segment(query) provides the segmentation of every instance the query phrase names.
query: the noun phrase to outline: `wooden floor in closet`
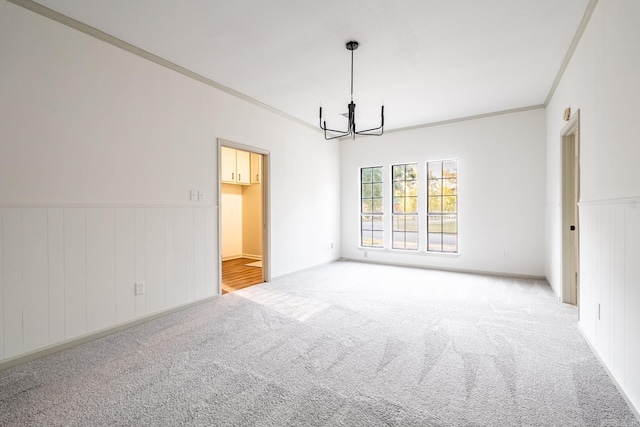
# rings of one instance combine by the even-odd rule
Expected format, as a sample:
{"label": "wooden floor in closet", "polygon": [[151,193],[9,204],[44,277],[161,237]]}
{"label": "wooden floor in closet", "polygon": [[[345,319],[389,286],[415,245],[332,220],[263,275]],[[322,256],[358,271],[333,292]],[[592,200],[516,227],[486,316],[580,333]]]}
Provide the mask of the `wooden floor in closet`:
{"label": "wooden floor in closet", "polygon": [[262,267],[251,267],[246,265],[254,262],[257,260],[246,258],[239,258],[222,262],[222,295],[231,292],[257,284],[263,283],[262,272]]}

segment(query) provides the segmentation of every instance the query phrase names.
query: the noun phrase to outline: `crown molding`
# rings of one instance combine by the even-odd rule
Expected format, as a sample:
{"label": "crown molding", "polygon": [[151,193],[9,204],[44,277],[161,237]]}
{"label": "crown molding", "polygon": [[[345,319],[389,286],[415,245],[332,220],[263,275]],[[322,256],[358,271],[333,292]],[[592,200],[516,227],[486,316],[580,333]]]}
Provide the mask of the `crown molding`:
{"label": "crown molding", "polygon": [[280,116],[312,130],[320,132],[316,127],[300,119],[233,89],[165,59],[91,26],[46,7],[32,0],[6,0],[6,1],[71,28],[140,57],[197,81],[214,88]]}
{"label": "crown molding", "polygon": [[[413,130],[430,127],[438,126],[460,122],[462,122],[508,114],[529,111],[544,108],[546,105],[540,104],[530,106],[498,111],[463,117],[428,123],[412,126],[392,129],[384,133],[388,134]],[[340,140],[351,139],[349,138],[341,138]]]}
{"label": "crown molding", "polygon": [[586,28],[597,5],[599,0],[590,0],[585,10],[585,12],[572,40],[572,41],[549,91],[544,103],[545,108],[549,104],[569,64]]}
{"label": "crown molding", "polygon": [[[165,59],[91,26],[55,11],[32,0],[5,0],[16,5],[102,41],[197,81],[238,98],[314,131],[322,133],[317,127],[300,119],[242,93]],[[557,88],[586,28],[599,0],[589,0],[587,7],[549,92],[543,104],[463,117],[447,120],[387,130],[385,134],[393,133],[477,119],[547,107]],[[345,137],[337,140],[342,141],[350,138]]]}

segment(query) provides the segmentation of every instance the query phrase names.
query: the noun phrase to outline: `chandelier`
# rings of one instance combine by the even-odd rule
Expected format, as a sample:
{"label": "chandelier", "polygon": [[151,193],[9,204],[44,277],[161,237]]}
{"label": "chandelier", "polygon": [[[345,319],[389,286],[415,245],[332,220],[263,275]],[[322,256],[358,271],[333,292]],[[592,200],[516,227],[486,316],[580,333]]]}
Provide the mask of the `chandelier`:
{"label": "chandelier", "polygon": [[[320,106],[319,114],[320,122],[320,127],[324,132],[324,136],[326,140],[330,140],[347,136],[351,136],[354,140],[356,135],[368,135],[379,136],[383,134],[384,120],[384,104],[381,108],[381,123],[379,127],[363,130],[356,130],[355,113],[355,109],[356,105],[353,100],[353,52],[358,48],[359,44],[357,41],[349,41],[346,45],[347,50],[351,51],[351,101],[348,105],[348,112],[341,114],[348,118],[348,126],[347,130],[337,130],[327,128],[326,121],[323,121],[322,106]],[[334,136],[327,137],[327,131],[335,135]]]}

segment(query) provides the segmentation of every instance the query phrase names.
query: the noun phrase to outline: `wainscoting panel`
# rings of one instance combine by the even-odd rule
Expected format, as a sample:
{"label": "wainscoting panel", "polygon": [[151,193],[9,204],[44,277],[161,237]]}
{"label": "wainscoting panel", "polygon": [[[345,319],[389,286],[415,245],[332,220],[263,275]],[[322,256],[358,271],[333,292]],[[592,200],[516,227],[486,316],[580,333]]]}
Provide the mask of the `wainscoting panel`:
{"label": "wainscoting panel", "polygon": [[134,208],[117,208],[115,211],[115,243],[116,247],[115,251],[116,255],[115,282],[116,308],[116,323],[122,323],[135,319],[136,307],[136,301],[134,297],[134,286],[136,275],[135,213]]}
{"label": "wainscoting panel", "polygon": [[86,278],[87,296],[87,332],[91,333],[115,324],[116,315],[115,274],[116,270],[115,255],[115,209],[91,208],[86,210],[87,232],[87,274]]}
{"label": "wainscoting panel", "polygon": [[[218,273],[219,265],[217,253],[217,242],[216,235],[218,226],[216,212],[216,208],[207,208],[205,211],[205,250],[206,257],[205,259],[206,277],[205,284],[218,283]],[[219,294],[221,290],[219,286],[214,287],[207,285],[205,288],[205,297],[210,297],[214,295]]]}
{"label": "wainscoting panel", "polygon": [[159,312],[165,309],[166,293],[165,271],[164,267],[165,261],[165,228],[164,209],[155,208],[146,210],[145,226],[146,250],[146,314]]}
{"label": "wainscoting panel", "polygon": [[187,302],[187,251],[186,215],[186,209],[182,208],[177,208],[173,210],[173,251],[174,255],[173,264],[175,285],[173,295],[175,305],[181,305]]}
{"label": "wainscoting panel", "polygon": [[64,265],[65,261],[64,254],[64,214],[62,208],[47,208],[48,220],[48,228],[47,232],[48,242],[48,263],[49,303],[49,335],[47,344],[51,343],[60,342],[65,339],[65,278]]}
{"label": "wainscoting panel", "polygon": [[187,301],[195,300],[195,240],[194,236],[195,226],[195,218],[193,209],[188,208],[186,211],[186,261],[187,259],[186,266],[186,293]]}
{"label": "wainscoting panel", "polygon": [[4,271],[3,267],[4,263],[3,250],[3,209],[0,209],[0,320],[2,323],[0,326],[0,359],[4,357],[4,330],[5,326],[4,315]]}
{"label": "wainscoting panel", "polygon": [[65,339],[81,336],[87,333],[87,301],[86,270],[86,208],[64,208],[64,242],[65,264]]}
{"label": "wainscoting panel", "polygon": [[[217,210],[209,206],[186,207],[182,206],[152,207],[122,206],[11,206],[0,208],[0,362],[131,321],[141,317],[161,312],[218,294],[217,275]],[[135,296],[135,284],[144,280],[146,292]]]}
{"label": "wainscoting panel", "polygon": [[206,263],[205,228],[205,212],[202,210],[198,210],[194,212],[194,226],[196,231],[194,235],[194,259],[195,287],[194,291],[195,295],[195,299],[203,299],[206,295],[205,291],[206,269]]}
{"label": "wainscoting panel", "polygon": [[595,226],[592,222],[597,213],[595,209],[590,210],[581,206],[579,211],[580,251],[579,303],[579,322],[583,331],[588,337],[596,337],[596,329],[597,313],[595,313],[593,306],[589,306],[587,302],[596,300],[594,288],[594,283],[597,279],[593,275],[594,270],[592,259],[594,255],[592,249],[594,245],[594,233],[588,233],[587,230],[592,230]]}
{"label": "wainscoting panel", "polygon": [[613,330],[610,336],[610,345],[611,353],[610,358],[613,368],[621,377],[625,376],[624,362],[625,358],[624,346],[616,343],[624,343],[625,339],[624,335],[625,315],[625,218],[625,205],[616,205],[613,210],[611,221],[613,231],[610,236],[613,256],[611,257],[612,275],[610,283],[610,290],[612,297],[611,302],[613,308],[611,321]]}
{"label": "wainscoting panel", "polygon": [[615,348],[616,343],[611,343],[610,338],[610,334],[612,326],[611,321],[613,307],[610,300],[610,290],[612,286],[610,271],[611,271],[612,247],[611,241],[609,237],[612,233],[611,212],[616,206],[600,205],[598,209],[597,223],[602,225],[597,227],[597,232],[595,248],[598,248],[595,260],[602,259],[604,262],[596,262],[597,268],[596,283],[595,287],[597,300],[600,305],[600,315],[599,320],[596,315],[596,333],[598,350],[602,356],[606,363],[610,363],[610,356],[612,348]]}
{"label": "wainscoting panel", "polygon": [[640,360],[640,309],[640,235],[640,200],[622,200],[580,203],[580,324],[583,331],[605,364],[637,408],[640,406],[640,366],[637,361]]}
{"label": "wainscoting panel", "polygon": [[22,261],[23,265],[22,272],[23,294],[23,324],[24,346],[23,351],[27,352],[48,345],[48,328],[41,327],[48,324],[49,299],[48,278],[48,246],[47,242],[48,232],[47,209],[39,208],[23,209],[22,216],[23,248]]}
{"label": "wainscoting panel", "polygon": [[3,265],[4,287],[4,348],[6,357],[15,356],[23,352],[23,325],[22,310],[23,306],[22,279],[22,225],[21,210],[13,209],[5,209],[3,213]]}
{"label": "wainscoting panel", "polygon": [[634,397],[636,408],[640,408],[640,362],[640,317],[640,202],[626,204],[625,215],[625,251],[626,255],[625,270],[625,281],[626,285],[624,302],[625,306],[625,350],[625,376],[630,379],[627,384],[630,392]]}
{"label": "wainscoting panel", "polygon": [[[145,208],[135,208],[135,215],[134,229],[135,239],[135,282],[145,281],[146,275],[146,231]],[[135,308],[135,315],[137,319],[146,313],[146,294],[138,295],[134,294]]]}
{"label": "wainscoting panel", "polygon": [[166,307],[171,307],[175,306],[175,292],[176,286],[175,282],[174,261],[174,226],[173,222],[174,214],[174,209],[166,209],[164,212],[164,260],[165,282],[165,303]]}

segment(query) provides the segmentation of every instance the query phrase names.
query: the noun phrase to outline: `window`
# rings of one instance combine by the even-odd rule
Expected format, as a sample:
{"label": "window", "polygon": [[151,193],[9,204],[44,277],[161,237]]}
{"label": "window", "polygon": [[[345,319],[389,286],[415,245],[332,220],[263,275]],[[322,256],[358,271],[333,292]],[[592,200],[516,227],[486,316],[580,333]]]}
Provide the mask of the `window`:
{"label": "window", "polygon": [[382,167],[368,167],[361,169],[361,242],[361,246],[366,247],[383,247],[383,182]]}
{"label": "window", "polygon": [[436,161],[427,163],[427,245],[427,251],[458,253],[458,222],[457,167],[457,160],[447,160],[445,161]]}
{"label": "window", "polygon": [[392,248],[397,249],[401,249],[418,250],[418,219],[417,215],[418,207],[418,196],[417,163],[392,165],[393,195],[392,218],[393,225],[392,230]]}

